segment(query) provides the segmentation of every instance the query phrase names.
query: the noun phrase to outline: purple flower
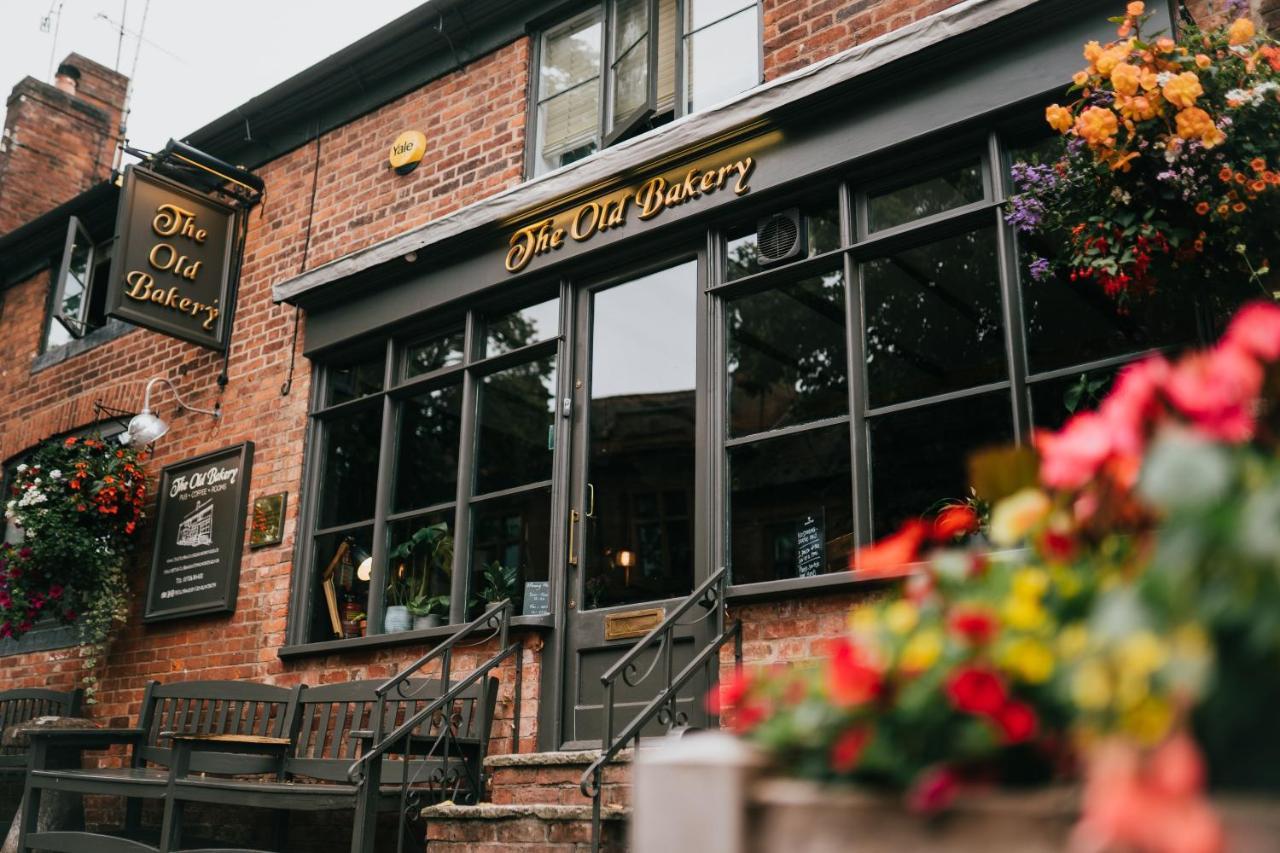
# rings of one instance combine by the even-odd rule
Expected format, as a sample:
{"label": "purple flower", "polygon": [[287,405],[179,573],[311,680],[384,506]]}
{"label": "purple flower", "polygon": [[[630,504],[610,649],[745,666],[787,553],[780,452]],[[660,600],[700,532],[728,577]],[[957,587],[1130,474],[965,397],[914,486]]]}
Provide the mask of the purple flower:
{"label": "purple flower", "polygon": [[1051,264],[1047,258],[1037,257],[1029,264],[1029,272],[1033,281],[1042,282],[1050,278],[1052,274]]}
{"label": "purple flower", "polygon": [[1042,221],[1045,210],[1040,200],[1026,193],[1013,196],[1009,199],[1008,208],[1005,214],[1006,223],[1025,233],[1034,233],[1038,231]]}
{"label": "purple flower", "polygon": [[1224,7],[1224,12],[1229,16],[1234,18],[1248,14],[1249,5],[1248,0],[1226,0]]}

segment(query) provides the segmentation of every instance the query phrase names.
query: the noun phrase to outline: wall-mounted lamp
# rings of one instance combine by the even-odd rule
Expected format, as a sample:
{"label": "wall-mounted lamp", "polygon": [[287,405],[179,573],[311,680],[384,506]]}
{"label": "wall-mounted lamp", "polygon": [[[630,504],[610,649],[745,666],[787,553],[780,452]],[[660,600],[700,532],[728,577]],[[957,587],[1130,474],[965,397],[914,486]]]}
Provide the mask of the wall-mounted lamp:
{"label": "wall-mounted lamp", "polygon": [[124,445],[144,446],[157,440],[169,430],[169,424],[150,411],[150,398],[153,386],[162,381],[170,387],[179,406],[184,409],[216,418],[221,418],[220,408],[216,407],[212,410],[199,408],[186,404],[181,398],[173,382],[165,377],[156,377],[148,381],[145,387],[142,411],[132,418],[126,431],[120,435],[119,440]]}

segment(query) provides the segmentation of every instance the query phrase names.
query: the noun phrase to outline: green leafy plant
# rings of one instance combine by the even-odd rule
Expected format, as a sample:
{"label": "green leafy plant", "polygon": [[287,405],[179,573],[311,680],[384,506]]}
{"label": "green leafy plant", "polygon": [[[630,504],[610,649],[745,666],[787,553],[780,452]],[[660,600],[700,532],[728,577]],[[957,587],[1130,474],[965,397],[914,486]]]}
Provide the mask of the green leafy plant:
{"label": "green leafy plant", "polygon": [[96,679],[94,672],[115,626],[126,622],[130,603],[124,562],[133,545],[147,491],[143,454],[93,436],[46,442],[13,470],[5,516],[22,534],[21,543],[4,545],[0,555],[0,638],[20,636],[46,617],[76,626],[86,673],[84,680],[88,700],[92,702]]}
{"label": "green leafy plant", "polygon": [[410,613],[415,616],[424,616],[435,615],[444,618],[448,618],[451,598],[447,593],[433,596],[426,596],[418,595],[409,600],[406,605]]}
{"label": "green leafy plant", "polygon": [[515,600],[519,572],[516,566],[505,566],[498,561],[493,561],[483,568],[481,575],[482,585],[474,602],[479,606],[491,605],[509,598]]}
{"label": "green leafy plant", "polygon": [[431,581],[434,574],[451,575],[454,550],[454,541],[445,522],[438,522],[420,528],[393,549],[389,555],[394,567],[388,576],[387,601],[390,606],[407,606],[414,615],[427,615],[433,611],[428,603],[434,598],[445,598],[444,613],[448,612],[448,596],[431,596]]}

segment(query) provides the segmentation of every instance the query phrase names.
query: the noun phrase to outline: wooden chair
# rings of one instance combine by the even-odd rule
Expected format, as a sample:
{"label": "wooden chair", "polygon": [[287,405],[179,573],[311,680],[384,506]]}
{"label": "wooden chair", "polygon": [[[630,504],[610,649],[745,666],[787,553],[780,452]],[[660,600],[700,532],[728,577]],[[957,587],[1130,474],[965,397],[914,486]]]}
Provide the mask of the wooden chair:
{"label": "wooden chair", "polygon": [[[478,800],[483,787],[483,762],[496,700],[497,679],[487,677],[459,692],[454,700],[415,728],[404,747],[386,755],[370,778],[353,780],[349,773],[373,739],[377,709],[376,688],[383,682],[371,680],[303,688],[299,696],[293,734],[275,739],[195,736],[176,739],[177,756],[166,800],[161,852],[181,850],[185,803],[197,802],[288,811],[354,810],[352,851],[373,851],[373,819],[377,813],[396,811],[443,799]],[[278,780],[232,778],[226,774],[190,776],[200,756],[238,746],[250,754],[279,756],[282,777]],[[437,680],[411,679],[384,700],[381,732],[385,735],[444,695]]]}
{"label": "wooden chair", "polygon": [[[141,829],[141,806],[144,799],[163,799],[168,789],[175,736],[240,736],[278,738],[293,730],[299,688],[292,689],[238,681],[194,681],[163,684],[153,682],[146,688],[137,728],[38,731],[32,735],[19,838],[19,853],[34,849],[64,853],[112,853],[155,849],[132,839]],[[36,832],[40,797],[44,790],[85,794],[113,795],[126,798],[124,837],[73,830]],[[233,774],[258,774],[278,772],[279,762],[272,757],[233,751],[208,750],[190,759],[188,770]],[[83,751],[108,749],[118,744],[129,747],[129,758],[123,767],[83,767]]]}
{"label": "wooden chair", "polygon": [[[9,727],[44,716],[78,717],[81,713],[82,691],[78,689],[64,692],[37,688],[0,691],[0,735]],[[28,751],[26,746],[0,746],[0,782],[21,783],[27,769]],[[12,813],[0,814],[0,826],[7,826],[12,818]]]}

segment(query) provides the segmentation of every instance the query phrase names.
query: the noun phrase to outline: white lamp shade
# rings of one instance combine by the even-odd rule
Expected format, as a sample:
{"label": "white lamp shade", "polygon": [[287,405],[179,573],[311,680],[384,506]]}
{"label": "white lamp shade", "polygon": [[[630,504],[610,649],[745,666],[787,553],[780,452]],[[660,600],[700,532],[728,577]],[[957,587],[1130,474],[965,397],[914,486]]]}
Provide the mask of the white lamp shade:
{"label": "white lamp shade", "polygon": [[161,418],[144,409],[144,411],[131,419],[127,431],[130,445],[140,446],[152,443],[168,431],[169,425]]}

